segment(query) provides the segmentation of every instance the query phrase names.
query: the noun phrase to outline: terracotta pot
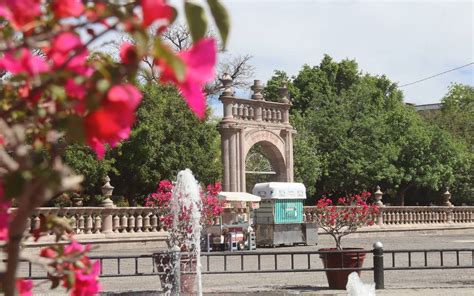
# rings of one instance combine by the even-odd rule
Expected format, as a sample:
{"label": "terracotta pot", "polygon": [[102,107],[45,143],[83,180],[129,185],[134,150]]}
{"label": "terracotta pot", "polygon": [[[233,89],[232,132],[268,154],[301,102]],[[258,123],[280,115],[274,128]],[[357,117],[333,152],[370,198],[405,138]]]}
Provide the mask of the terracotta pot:
{"label": "terracotta pot", "polygon": [[[366,254],[367,253],[347,252],[341,252],[334,248],[325,248],[323,249],[319,249],[319,251],[328,251],[328,253],[319,254],[321,259],[322,259],[324,267],[327,268],[355,268],[362,267]],[[329,286],[332,289],[346,289],[347,279],[348,281],[348,275],[356,270],[345,270],[343,271],[326,271],[326,275],[328,280]],[[343,248],[344,251],[351,250],[363,250],[363,248]],[[360,277],[361,271],[357,271]]]}
{"label": "terracotta pot", "polygon": [[[165,292],[170,291],[174,294],[176,292],[175,287],[176,289],[175,276],[173,271],[173,267],[175,264],[173,261],[172,254],[168,253],[154,253],[154,258],[155,264],[158,272],[163,273],[159,275],[162,287]],[[189,295],[194,292],[197,261],[196,257],[183,254],[181,255],[180,268],[180,292]],[[192,272],[194,273],[186,274],[182,272]]]}

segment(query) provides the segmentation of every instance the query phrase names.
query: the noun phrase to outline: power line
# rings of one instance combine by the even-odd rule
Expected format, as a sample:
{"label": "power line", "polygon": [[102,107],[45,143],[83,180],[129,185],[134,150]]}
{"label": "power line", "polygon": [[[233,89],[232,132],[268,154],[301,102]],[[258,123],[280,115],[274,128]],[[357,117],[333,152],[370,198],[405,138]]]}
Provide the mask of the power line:
{"label": "power line", "polygon": [[450,72],[455,71],[462,68],[467,67],[474,64],[474,62],[473,62],[466,64],[449,70],[433,75],[416,81],[398,86],[399,88],[411,85],[428,80],[433,78]]}

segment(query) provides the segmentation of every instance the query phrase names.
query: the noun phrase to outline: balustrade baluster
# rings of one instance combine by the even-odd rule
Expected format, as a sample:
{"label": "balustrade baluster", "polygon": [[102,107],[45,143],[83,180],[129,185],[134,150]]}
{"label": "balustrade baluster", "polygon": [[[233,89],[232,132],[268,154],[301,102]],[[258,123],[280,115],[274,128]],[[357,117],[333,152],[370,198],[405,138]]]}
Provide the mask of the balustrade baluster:
{"label": "balustrade baluster", "polygon": [[239,104],[238,113],[239,119],[242,119],[243,115],[243,104]]}
{"label": "balustrade baluster", "polygon": [[84,233],[85,224],[85,220],[82,212],[78,212],[78,232],[76,233],[80,234]]}
{"label": "balustrade baluster", "polygon": [[251,120],[255,120],[254,115],[255,112],[253,107],[249,107],[249,119]]}
{"label": "balustrade baluster", "polygon": [[233,104],[232,109],[232,115],[234,118],[238,116],[238,109],[237,105],[239,104]]}
{"label": "balustrade baluster", "polygon": [[119,218],[120,213],[119,212],[113,216],[113,232],[115,233],[119,233],[120,231],[120,216]]}
{"label": "balustrade baluster", "polygon": [[403,213],[403,219],[402,224],[408,224],[408,213],[409,212],[405,211]]}
{"label": "balustrade baluster", "polygon": [[98,212],[97,214],[96,212],[95,218],[94,233],[97,234],[101,233],[102,225],[102,220],[100,212]]}
{"label": "balustrade baluster", "polygon": [[275,109],[272,109],[272,119],[273,121],[277,121],[277,114]]}
{"label": "balustrade baluster", "polygon": [[398,210],[395,214],[395,222],[394,220],[395,223],[393,224],[399,224],[400,220],[400,214]]}
{"label": "balustrade baluster", "polygon": [[132,213],[129,215],[128,222],[128,227],[129,233],[134,233],[135,231],[135,220],[134,213]]}
{"label": "balustrade baluster", "polygon": [[277,110],[277,121],[280,122],[282,121],[282,115],[280,110]]}
{"label": "balustrade baluster", "polygon": [[87,211],[86,214],[86,224],[85,233],[87,234],[91,234],[93,229],[93,224],[92,211]]}
{"label": "balustrade baluster", "polygon": [[249,118],[249,109],[247,105],[245,105],[243,112],[244,119],[248,120]]}
{"label": "balustrade baluster", "polygon": [[138,233],[142,232],[143,222],[142,212],[140,211],[137,212],[136,225],[136,232]]}
{"label": "balustrade baluster", "polygon": [[267,120],[267,113],[265,108],[262,108],[262,120],[265,121]]}
{"label": "balustrade baluster", "polygon": [[159,225],[158,224],[158,218],[155,213],[152,213],[151,220],[151,231],[153,232],[157,232],[158,230]]}
{"label": "balustrade baluster", "polygon": [[414,223],[413,219],[414,220],[413,216],[413,212],[411,211],[409,211],[408,214],[408,219],[407,224],[412,224]]}
{"label": "balustrade baluster", "polygon": [[126,211],[124,211],[121,218],[121,229],[122,233],[127,233],[128,231],[128,216]]}
{"label": "balustrade baluster", "polygon": [[143,226],[144,232],[150,232],[150,226],[151,228],[150,221],[150,212],[145,212],[144,215],[144,220],[143,218],[144,223],[143,223],[144,225]]}

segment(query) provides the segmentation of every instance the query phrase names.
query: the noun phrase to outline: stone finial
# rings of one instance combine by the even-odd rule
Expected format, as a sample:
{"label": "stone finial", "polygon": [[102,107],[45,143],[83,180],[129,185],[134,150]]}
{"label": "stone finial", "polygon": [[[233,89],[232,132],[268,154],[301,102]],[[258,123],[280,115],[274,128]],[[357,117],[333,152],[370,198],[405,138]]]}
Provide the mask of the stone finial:
{"label": "stone finial", "polygon": [[287,81],[283,81],[282,84],[282,85],[279,89],[279,101],[286,104],[290,103],[288,96],[288,92],[289,93],[287,85],[288,85]]}
{"label": "stone finial", "polygon": [[376,201],[376,205],[380,207],[381,206],[383,206],[382,198],[383,194],[380,189],[381,189],[379,185],[376,186],[376,191],[374,193],[374,197]]}
{"label": "stone finial", "polygon": [[221,79],[219,80],[222,82],[224,89],[222,95],[223,96],[232,96],[233,94],[233,87],[232,89],[233,80],[231,76],[227,73],[224,73]]}
{"label": "stone finial", "polygon": [[110,184],[110,179],[108,175],[106,175],[106,177],[104,179],[105,184],[101,187],[102,194],[106,197],[102,202],[102,206],[107,207],[112,207],[114,206],[113,202],[110,198],[112,195],[114,187]]}
{"label": "stone finial", "polygon": [[451,207],[453,206],[451,202],[450,203],[451,193],[449,191],[449,187],[446,187],[446,191],[443,194],[443,206],[447,206]]}
{"label": "stone finial", "polygon": [[251,86],[251,90],[254,92],[251,97],[254,100],[264,100],[263,96],[261,93],[261,92],[264,88],[263,85],[260,80],[254,80],[254,85]]}

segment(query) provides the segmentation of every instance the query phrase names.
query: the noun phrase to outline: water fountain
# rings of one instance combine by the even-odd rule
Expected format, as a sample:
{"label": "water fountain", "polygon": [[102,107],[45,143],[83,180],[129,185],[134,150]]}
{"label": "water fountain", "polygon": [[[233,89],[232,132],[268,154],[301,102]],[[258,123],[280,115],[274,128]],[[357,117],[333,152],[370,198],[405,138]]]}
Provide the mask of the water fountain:
{"label": "water fountain", "polygon": [[178,172],[177,180],[173,190],[170,205],[172,216],[172,228],[168,229],[169,233],[169,251],[165,253],[159,253],[155,254],[155,263],[159,272],[163,273],[160,277],[166,295],[174,295],[195,293],[200,296],[202,295],[201,265],[200,258],[200,254],[201,250],[200,243],[201,232],[202,228],[201,223],[201,197],[199,185],[189,169]]}

